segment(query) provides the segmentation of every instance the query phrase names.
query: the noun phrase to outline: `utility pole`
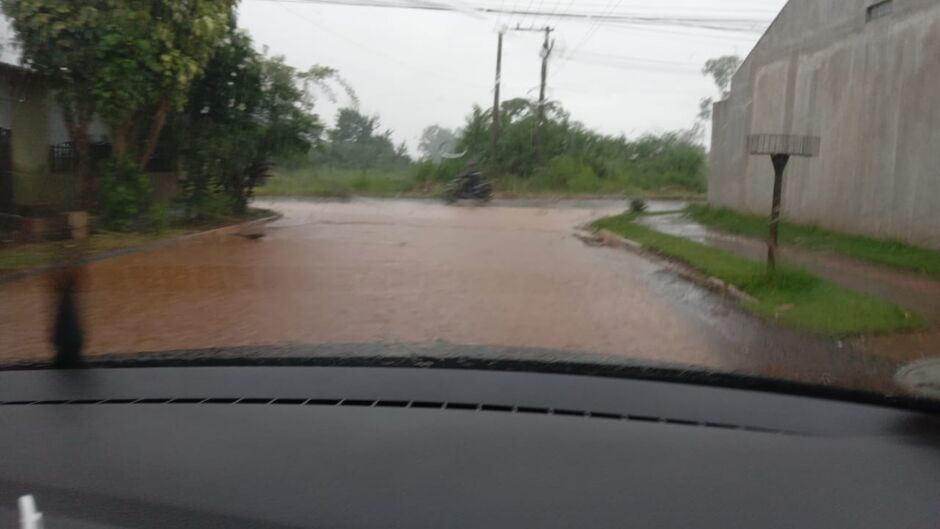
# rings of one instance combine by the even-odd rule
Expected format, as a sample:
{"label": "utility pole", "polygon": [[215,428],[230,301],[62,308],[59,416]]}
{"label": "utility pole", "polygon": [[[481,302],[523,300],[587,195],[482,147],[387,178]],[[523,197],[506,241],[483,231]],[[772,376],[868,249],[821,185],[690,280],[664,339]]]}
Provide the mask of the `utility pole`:
{"label": "utility pole", "polygon": [[542,144],[544,132],[545,110],[545,101],[548,63],[549,57],[554,47],[554,42],[550,42],[550,33],[555,30],[547,26],[543,29],[545,33],[542,51],[540,94],[537,112],[537,121],[534,142],[536,157],[537,160],[541,160]]}
{"label": "utility pole", "polygon": [[500,121],[500,96],[501,70],[503,39],[505,29],[500,29],[498,36],[498,42],[495,81],[494,96],[494,101],[492,113],[491,141],[490,148],[490,159],[492,165],[497,164],[497,144],[499,135]]}
{"label": "utility pole", "polygon": [[536,129],[533,138],[533,143],[537,160],[541,157],[542,142],[545,117],[545,105],[548,61],[552,52],[554,47],[554,43],[551,39],[551,33],[556,30],[548,25],[542,28],[532,27],[522,27],[518,25],[512,31],[533,31],[544,32],[544,39],[541,56],[541,79],[539,100],[537,110],[537,116]]}

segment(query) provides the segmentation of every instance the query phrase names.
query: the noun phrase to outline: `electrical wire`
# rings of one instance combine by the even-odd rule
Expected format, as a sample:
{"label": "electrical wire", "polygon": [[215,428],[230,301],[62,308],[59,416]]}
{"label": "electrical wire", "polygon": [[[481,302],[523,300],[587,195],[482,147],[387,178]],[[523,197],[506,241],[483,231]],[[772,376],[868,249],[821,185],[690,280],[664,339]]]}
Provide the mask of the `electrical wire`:
{"label": "electrical wire", "polygon": [[317,22],[310,18],[283,5],[280,6],[297,18],[310,24],[320,29],[365,51],[379,56],[426,75],[430,75],[446,81],[463,85],[471,84],[481,88],[487,88],[482,85],[477,84],[464,79],[442,75],[438,72],[420,67],[402,60],[392,55],[362,43],[358,41]]}
{"label": "electrical wire", "polygon": [[[560,19],[594,22],[612,22],[641,23],[667,25],[678,25],[720,31],[740,31],[758,33],[771,21],[764,19],[728,18],[693,16],[634,14],[613,14],[620,2],[611,7],[609,2],[603,13],[571,12],[549,12],[530,9],[535,0],[530,0],[529,6],[522,10],[466,4],[465,8],[485,14],[504,14],[514,16],[531,17],[556,17]],[[379,0],[256,0],[280,3],[294,3],[419,10],[442,11],[465,11],[463,9],[437,3],[418,2],[414,1],[392,3]]]}
{"label": "electrical wire", "polygon": [[[587,32],[584,37],[574,49],[572,53],[577,53],[593,36],[601,25],[596,19],[594,24],[592,25]],[[564,70],[566,63],[566,58],[563,56],[561,61],[558,63],[556,68],[552,70],[551,78],[554,78]],[[611,6],[609,10],[605,11],[605,13],[609,14],[621,4],[622,0],[617,0],[616,4],[613,4],[613,0],[610,0]]]}

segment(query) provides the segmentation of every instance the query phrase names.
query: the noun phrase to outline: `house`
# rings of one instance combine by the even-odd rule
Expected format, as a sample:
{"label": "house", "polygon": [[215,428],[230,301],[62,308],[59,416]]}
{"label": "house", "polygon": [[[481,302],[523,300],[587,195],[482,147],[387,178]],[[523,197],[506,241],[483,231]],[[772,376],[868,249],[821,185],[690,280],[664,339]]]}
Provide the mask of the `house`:
{"label": "house", "polygon": [[[43,216],[51,213],[71,210],[80,207],[80,181],[76,171],[77,160],[65,123],[62,112],[42,78],[21,66],[12,30],[7,20],[0,16],[0,41],[7,43],[0,50],[0,213],[27,216]],[[181,174],[175,157],[159,152],[148,167],[155,196],[158,200],[168,200],[178,193]],[[110,151],[108,128],[96,117],[89,129],[93,160],[107,157]]]}
{"label": "house", "polygon": [[796,222],[813,223],[836,230],[899,240],[940,249],[940,3],[936,0],[790,0],[734,76],[730,96],[714,106],[708,201],[713,205],[756,214],[769,214],[774,174],[768,157],[748,156],[746,137],[751,134],[786,134],[820,136],[821,150],[819,158],[790,160],[783,195],[783,218]]}
{"label": "house", "polygon": [[[75,171],[74,155],[61,112],[41,79],[21,67],[6,61],[0,61],[0,212],[30,215],[34,212],[70,209],[79,206],[80,183]],[[92,142],[107,143],[106,128],[97,121],[91,129]]]}

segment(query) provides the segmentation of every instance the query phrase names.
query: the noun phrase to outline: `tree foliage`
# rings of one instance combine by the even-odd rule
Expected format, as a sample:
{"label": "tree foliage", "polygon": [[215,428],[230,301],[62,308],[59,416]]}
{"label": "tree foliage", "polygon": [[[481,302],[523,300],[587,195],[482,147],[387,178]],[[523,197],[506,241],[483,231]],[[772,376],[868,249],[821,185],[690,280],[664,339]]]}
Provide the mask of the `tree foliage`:
{"label": "tree foliage", "polygon": [[190,89],[187,107],[175,117],[172,129],[177,131],[175,141],[179,146],[187,171],[185,196],[198,213],[223,213],[227,210],[244,210],[253,190],[267,175],[268,169],[275,158],[305,154],[320,141],[322,127],[313,111],[313,100],[304,90],[304,74],[285,64],[283,57],[269,57],[256,51],[246,34],[233,30],[208,63],[204,77]]}
{"label": "tree foliage", "polygon": [[729,55],[707,60],[701,72],[707,76],[711,76],[719,90],[723,99],[728,97],[730,93],[729,91],[732,78],[739,68],[742,62],[739,56],[735,55]]}
{"label": "tree foliage", "polygon": [[365,170],[369,169],[402,167],[411,163],[404,144],[397,146],[392,142],[392,130],[380,131],[381,125],[378,117],[365,115],[352,108],[343,108],[337,115],[334,127],[326,132],[327,141],[315,155],[313,160],[315,165],[327,165],[332,167]]}
{"label": "tree foliage", "polygon": [[[735,55],[729,55],[707,60],[702,70],[702,74],[712,78],[720,94],[720,99],[726,99],[730,94],[730,86],[734,75],[739,68],[742,62],[739,56]],[[699,133],[703,132],[708,121],[711,120],[713,106],[715,101],[713,97],[707,97],[700,100],[698,119],[696,124],[696,128]]]}
{"label": "tree foliage", "polygon": [[538,183],[538,187],[583,192],[611,191],[621,188],[649,189],[672,188],[696,192],[704,190],[705,153],[701,146],[695,144],[689,131],[644,136],[631,141],[624,137],[600,134],[571,119],[570,115],[557,103],[546,104],[546,118],[543,141],[543,163],[536,158],[533,143],[536,120],[536,103],[525,99],[512,99],[501,104],[501,132],[496,148],[496,159],[490,153],[490,133],[491,111],[475,107],[467,118],[456,149],[467,151],[467,157],[479,158],[506,175]]}
{"label": "tree foliage", "polygon": [[167,116],[185,103],[191,85],[199,77],[220,41],[234,21],[233,10],[236,0],[56,0],[0,0],[4,12],[12,21],[26,65],[41,75],[51,87],[63,109],[69,132],[82,157],[87,159],[88,127],[94,114],[99,114],[109,126],[116,155],[132,155],[140,167],[144,167],[152,156]]}
{"label": "tree foliage", "polygon": [[432,125],[425,128],[422,133],[418,146],[418,150],[424,160],[429,160],[435,163],[440,162],[444,155],[452,154],[457,145],[458,139],[458,132],[436,125]]}

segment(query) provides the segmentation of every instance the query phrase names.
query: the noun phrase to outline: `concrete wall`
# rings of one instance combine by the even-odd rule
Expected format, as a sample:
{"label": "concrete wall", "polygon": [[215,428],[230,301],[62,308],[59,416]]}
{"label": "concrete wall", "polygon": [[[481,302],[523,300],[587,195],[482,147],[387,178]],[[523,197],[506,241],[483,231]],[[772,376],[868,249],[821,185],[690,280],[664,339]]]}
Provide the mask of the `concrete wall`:
{"label": "concrete wall", "polygon": [[13,195],[13,203],[20,206],[38,206],[59,207],[71,205],[76,202],[79,190],[76,178],[70,174],[51,174],[48,167],[49,145],[49,121],[48,116],[50,107],[48,92],[43,86],[35,82],[22,82],[14,77],[8,81],[13,82],[12,121]]}
{"label": "concrete wall", "polygon": [[876,0],[791,0],[736,74],[728,100],[718,103],[714,113],[709,194],[710,204],[758,214],[769,214],[772,186],[772,169],[769,157],[750,157],[745,150],[747,134],[780,133],[821,136],[823,142],[819,158],[791,160],[784,189],[784,217],[790,220],[940,248],[940,3],[936,0],[894,0],[893,14],[867,22],[866,9]]}

